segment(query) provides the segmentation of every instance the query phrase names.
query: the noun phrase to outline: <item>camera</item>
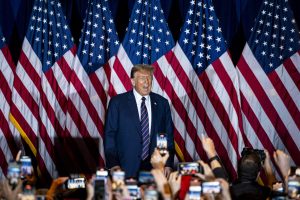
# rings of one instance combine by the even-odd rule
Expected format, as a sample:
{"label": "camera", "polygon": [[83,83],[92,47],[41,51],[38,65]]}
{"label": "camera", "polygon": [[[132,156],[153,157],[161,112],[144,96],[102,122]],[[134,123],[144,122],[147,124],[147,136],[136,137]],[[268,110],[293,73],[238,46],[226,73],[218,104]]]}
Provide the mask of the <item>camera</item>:
{"label": "camera", "polygon": [[157,136],[157,148],[162,156],[164,156],[167,152],[167,138],[165,133],[158,133]]}
{"label": "camera", "polygon": [[241,156],[243,157],[250,154],[254,153],[257,154],[261,162],[264,162],[266,157],[266,155],[264,151],[264,150],[259,149],[255,149],[247,147],[244,147],[242,151]]}
{"label": "camera", "polygon": [[178,168],[179,174],[184,175],[195,175],[193,174],[199,173],[203,174],[203,167],[199,164],[201,163],[195,162],[182,162],[178,164]]}

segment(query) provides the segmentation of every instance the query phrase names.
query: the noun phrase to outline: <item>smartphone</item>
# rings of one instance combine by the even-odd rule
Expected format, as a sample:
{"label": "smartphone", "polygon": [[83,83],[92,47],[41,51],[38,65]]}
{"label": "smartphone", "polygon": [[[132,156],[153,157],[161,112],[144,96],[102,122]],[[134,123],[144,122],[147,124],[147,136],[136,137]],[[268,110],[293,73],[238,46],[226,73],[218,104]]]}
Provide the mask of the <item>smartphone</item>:
{"label": "smartphone", "polygon": [[190,185],[189,187],[188,196],[189,198],[187,199],[192,200],[200,200],[201,198],[201,192],[202,190],[201,185]]}
{"label": "smartphone", "polygon": [[157,148],[162,156],[164,156],[167,152],[167,138],[166,133],[158,133],[157,136]]}
{"label": "smartphone", "polygon": [[216,181],[211,181],[213,182],[203,182],[202,185],[202,193],[207,194],[218,194],[222,191],[221,190],[220,182]]}
{"label": "smartphone", "polygon": [[18,181],[20,178],[21,171],[20,166],[17,162],[9,162],[8,167],[7,177],[10,185],[15,186],[18,184]]}
{"label": "smartphone", "polygon": [[67,187],[65,188],[70,189],[74,189],[85,188],[86,181],[84,177],[79,177],[75,178],[70,178],[66,181]]}
{"label": "smartphone", "polygon": [[138,184],[141,185],[153,185],[155,182],[154,178],[151,172],[147,171],[140,171],[139,173],[138,180]]}
{"label": "smartphone", "polygon": [[288,196],[293,199],[297,199],[300,198],[300,180],[298,179],[291,179],[293,180],[288,180]]}
{"label": "smartphone", "polygon": [[137,184],[137,181],[133,179],[130,179],[125,181],[127,189],[128,189],[129,195],[131,199],[139,199],[141,198],[140,189]]}
{"label": "smartphone", "polygon": [[178,164],[178,171],[180,175],[193,175],[197,173],[199,173],[203,174],[203,167],[199,164],[201,163],[195,162],[182,162]]}
{"label": "smartphone", "polygon": [[106,170],[101,169],[96,171],[96,176],[94,182],[94,199],[97,200],[103,200],[105,199],[106,191],[106,186],[108,175],[108,171]]}
{"label": "smartphone", "polygon": [[144,200],[157,200],[159,199],[159,195],[157,190],[153,189],[146,189],[144,195]]}
{"label": "smartphone", "polygon": [[101,170],[97,170],[96,173],[96,179],[101,180],[105,180],[106,183],[108,176],[108,171],[103,169],[99,169]]}
{"label": "smartphone", "polygon": [[125,172],[123,171],[116,171],[112,172],[112,190],[115,191],[119,191],[121,190],[121,186],[125,184]]}
{"label": "smartphone", "polygon": [[20,159],[21,176],[22,179],[26,177],[27,176],[31,176],[33,172],[32,169],[33,169],[32,165],[31,158],[27,156],[22,156]]}
{"label": "smartphone", "polygon": [[95,179],[94,182],[94,199],[97,200],[104,200],[105,198],[106,188],[105,190],[106,183],[105,185],[105,180],[101,179]]}

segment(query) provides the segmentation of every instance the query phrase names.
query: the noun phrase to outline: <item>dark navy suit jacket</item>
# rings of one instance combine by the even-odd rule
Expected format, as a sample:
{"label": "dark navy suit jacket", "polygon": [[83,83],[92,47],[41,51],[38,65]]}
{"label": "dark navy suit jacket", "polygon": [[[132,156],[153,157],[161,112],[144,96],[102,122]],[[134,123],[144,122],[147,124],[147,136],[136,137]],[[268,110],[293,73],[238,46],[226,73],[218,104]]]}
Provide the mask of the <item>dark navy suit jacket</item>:
{"label": "dark navy suit jacket", "polygon": [[[107,169],[117,165],[119,165],[125,172],[127,177],[136,177],[140,167],[142,148],[141,128],[137,105],[132,89],[131,91],[113,97],[110,101],[106,116],[105,129],[104,146]],[[150,92],[150,96],[151,102],[152,118],[150,138],[150,157],[156,146],[156,134],[162,132],[167,134],[168,148],[170,155],[166,165],[173,168],[174,156],[174,148],[173,125],[171,117],[170,107],[167,100],[158,94]]]}

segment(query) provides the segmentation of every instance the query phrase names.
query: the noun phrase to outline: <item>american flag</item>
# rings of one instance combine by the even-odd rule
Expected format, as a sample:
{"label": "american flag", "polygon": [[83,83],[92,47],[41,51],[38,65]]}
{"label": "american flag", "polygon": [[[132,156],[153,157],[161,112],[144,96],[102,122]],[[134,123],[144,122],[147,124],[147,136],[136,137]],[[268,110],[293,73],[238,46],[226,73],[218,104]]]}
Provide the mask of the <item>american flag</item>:
{"label": "american flag", "polygon": [[74,65],[74,70],[72,74],[69,94],[68,111],[66,125],[66,132],[67,132],[74,137],[86,137],[99,138],[100,140],[99,146],[100,150],[100,166],[104,166],[103,138],[103,134],[105,111],[107,107],[110,72],[110,69],[113,65],[117,51],[120,45],[111,14],[109,9],[108,0],[90,0],[88,6],[78,50]]}
{"label": "american flag", "polygon": [[152,64],[155,69],[153,84],[153,91],[163,95],[163,91],[168,63],[165,56],[167,53],[171,51],[175,44],[172,36],[165,19],[159,0],[137,0],[134,5],[125,37],[123,42],[120,46],[114,65],[111,72],[111,83],[109,93],[112,96],[127,91],[131,89],[130,72],[134,64],[144,63],[145,64]]}
{"label": "american flag", "polygon": [[0,164],[0,179],[3,178],[6,173],[9,161],[14,159],[20,147],[16,144],[20,142],[20,138],[18,133],[13,130],[15,130],[10,122],[9,118],[9,114],[11,101],[11,95],[14,77],[15,69],[15,64],[14,64],[10,53],[8,47],[5,43],[5,39],[0,28],[0,120]]}
{"label": "american flag", "polygon": [[244,130],[249,142],[253,147],[261,149],[266,149],[272,154],[276,149],[280,149],[290,154],[293,161],[296,165],[300,165],[299,149],[300,145],[300,54],[300,40],[299,35],[292,12],[288,4],[288,0],[265,0],[262,4],[250,37],[245,46],[241,57],[237,65],[241,100],[241,105]]}
{"label": "american flag", "polygon": [[21,135],[37,158],[40,170],[46,179],[56,176],[54,163],[55,159],[53,151],[54,137],[61,135],[65,128],[69,83],[76,49],[73,43],[72,37],[64,15],[59,0],[36,0],[34,4],[29,24],[28,30],[24,39],[13,85],[11,113],[11,118]]}
{"label": "american flag", "polygon": [[202,134],[207,135],[214,141],[218,155],[219,155],[232,178],[236,177],[236,168],[240,150],[243,146],[243,135],[241,131],[241,114],[239,104],[240,103],[237,73],[228,52],[226,43],[222,35],[222,31],[219,25],[217,17],[211,0],[192,0],[188,9],[184,24],[182,28],[180,37],[173,51],[166,56],[170,65],[167,75],[167,80],[165,86],[165,93],[171,100],[173,107],[173,119],[175,126],[175,139],[177,146],[177,152],[182,159],[187,160],[207,159],[200,140]]}

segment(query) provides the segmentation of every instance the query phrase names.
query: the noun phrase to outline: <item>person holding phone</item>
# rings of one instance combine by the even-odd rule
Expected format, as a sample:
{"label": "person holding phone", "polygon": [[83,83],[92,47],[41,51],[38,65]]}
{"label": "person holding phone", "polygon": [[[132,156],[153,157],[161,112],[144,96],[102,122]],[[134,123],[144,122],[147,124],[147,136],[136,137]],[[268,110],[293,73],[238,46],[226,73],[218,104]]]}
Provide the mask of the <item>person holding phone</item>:
{"label": "person holding phone", "polygon": [[126,177],[137,177],[139,170],[149,170],[152,168],[150,162],[150,157],[157,145],[157,133],[165,133],[167,138],[167,149],[169,153],[169,157],[165,169],[166,174],[169,175],[173,166],[174,156],[173,126],[169,103],[165,98],[158,94],[151,92],[154,68],[150,65],[138,64],[133,67],[131,71],[131,82],[134,90],[117,95],[111,99],[108,108],[106,117],[105,128],[104,147],[107,167],[112,169],[112,170],[120,168],[125,171]]}

